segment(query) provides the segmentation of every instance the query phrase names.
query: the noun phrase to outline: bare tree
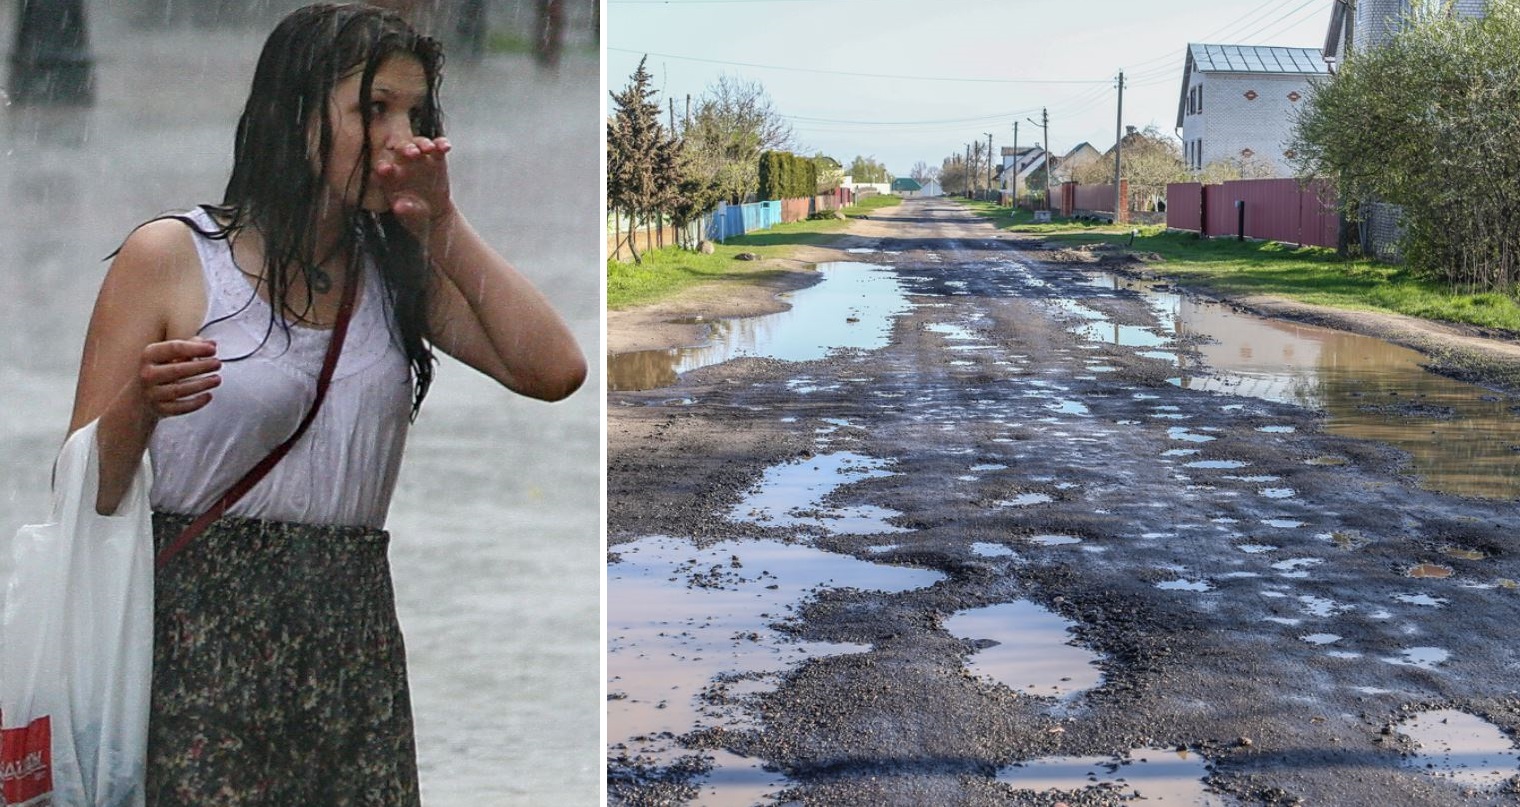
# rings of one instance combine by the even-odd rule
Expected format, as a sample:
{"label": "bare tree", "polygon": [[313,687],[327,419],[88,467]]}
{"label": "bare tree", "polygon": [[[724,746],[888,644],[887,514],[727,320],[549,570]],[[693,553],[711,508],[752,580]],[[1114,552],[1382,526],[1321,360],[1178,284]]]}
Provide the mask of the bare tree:
{"label": "bare tree", "polygon": [[794,149],[794,135],[790,125],[774,108],[770,98],[760,83],[723,74],[706,89],[698,104],[690,125],[684,134],[700,172],[708,176],[731,203],[742,203],[758,191],[758,160],[761,153],[768,150],[789,151]]}
{"label": "bare tree", "polygon": [[922,184],[939,179],[941,168],[929,166],[925,161],[917,161],[912,168],[910,175],[912,179]]}

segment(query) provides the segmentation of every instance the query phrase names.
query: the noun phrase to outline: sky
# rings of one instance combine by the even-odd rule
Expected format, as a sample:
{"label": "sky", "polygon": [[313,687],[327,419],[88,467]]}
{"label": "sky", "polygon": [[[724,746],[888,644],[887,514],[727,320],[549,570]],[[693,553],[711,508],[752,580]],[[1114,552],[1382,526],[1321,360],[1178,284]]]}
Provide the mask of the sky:
{"label": "sky", "polygon": [[1333,0],[1077,0],[1066,2],[1021,0],[607,0],[605,10],[607,88],[622,89],[645,53],[662,109],[674,98],[679,116],[689,93],[694,101],[722,74],[760,83],[795,132],[798,154],[824,153],[847,165],[855,155],[872,156],[897,176],[907,176],[919,160],[937,168],[944,158],[992,135],[995,152],[1015,142],[1022,147],[1046,141],[1038,123],[1047,108],[1052,148],[1060,154],[1085,141],[1104,152],[1114,144],[1118,73],[1124,71],[1123,124],[1174,133],[1187,43],[1246,44],[1320,48],[1324,43]]}

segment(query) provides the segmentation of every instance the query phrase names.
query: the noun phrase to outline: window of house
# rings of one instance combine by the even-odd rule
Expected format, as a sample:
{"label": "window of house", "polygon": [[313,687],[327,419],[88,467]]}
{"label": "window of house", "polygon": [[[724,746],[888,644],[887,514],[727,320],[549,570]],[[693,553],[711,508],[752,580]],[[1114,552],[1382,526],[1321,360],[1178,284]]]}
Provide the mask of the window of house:
{"label": "window of house", "polygon": [[1202,104],[1203,91],[1202,93],[1203,88],[1201,84],[1197,88],[1198,93],[1197,102],[1197,110],[1201,113],[1203,110],[1203,102]]}

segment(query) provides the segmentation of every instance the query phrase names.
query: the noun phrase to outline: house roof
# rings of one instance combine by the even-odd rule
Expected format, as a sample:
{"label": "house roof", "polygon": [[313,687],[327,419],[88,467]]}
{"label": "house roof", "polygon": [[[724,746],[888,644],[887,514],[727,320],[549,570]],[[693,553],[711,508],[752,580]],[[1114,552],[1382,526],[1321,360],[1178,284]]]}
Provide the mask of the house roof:
{"label": "house roof", "polygon": [[909,177],[901,177],[893,180],[891,186],[891,191],[902,191],[909,192],[922,190],[922,185],[917,181]]}
{"label": "house roof", "polygon": [[1191,69],[1201,72],[1268,73],[1319,75],[1327,73],[1326,65],[1319,49],[1270,46],[1222,45],[1190,43],[1188,56]]}
{"label": "house roof", "polygon": [[1273,46],[1224,45],[1189,43],[1181,87],[1176,127],[1183,127],[1191,75],[1195,71],[1200,73],[1219,72],[1290,76],[1324,76],[1330,74],[1320,50],[1312,48],[1294,48]]}

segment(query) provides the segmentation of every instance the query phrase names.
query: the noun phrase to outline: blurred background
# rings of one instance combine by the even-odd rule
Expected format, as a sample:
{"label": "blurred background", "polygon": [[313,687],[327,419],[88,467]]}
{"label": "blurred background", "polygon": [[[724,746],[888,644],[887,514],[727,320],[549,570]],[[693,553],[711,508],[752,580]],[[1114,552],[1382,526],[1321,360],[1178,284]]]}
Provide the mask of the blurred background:
{"label": "blurred background", "polygon": [[[600,779],[599,418],[600,159],[596,3],[591,0],[416,0],[389,3],[444,41],[448,58],[442,92],[455,196],[475,226],[546,293],[568,320],[593,366],[587,387],[568,400],[551,405],[515,396],[447,358],[411,435],[388,525],[401,622],[407,640],[424,801],[427,805],[594,804]],[[263,39],[283,14],[304,3],[215,0],[12,0],[0,3],[0,46],[7,54],[0,98],[0,366],[0,541],[48,515],[48,469],[66,430],[85,327],[109,254],[135,225],[161,212],[219,200],[230,169],[234,129]],[[9,566],[8,551],[0,548],[0,572]]]}

